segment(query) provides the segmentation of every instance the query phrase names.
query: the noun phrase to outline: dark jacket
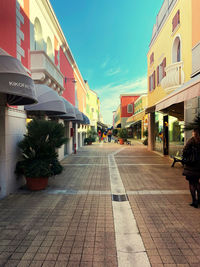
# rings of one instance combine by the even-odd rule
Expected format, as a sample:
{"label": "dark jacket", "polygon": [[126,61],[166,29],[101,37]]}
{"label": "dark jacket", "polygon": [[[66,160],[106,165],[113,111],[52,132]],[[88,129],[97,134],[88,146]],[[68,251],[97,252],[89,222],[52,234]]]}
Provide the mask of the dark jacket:
{"label": "dark jacket", "polygon": [[[197,162],[193,165],[184,165],[184,168],[183,175],[186,176],[200,177],[200,162]],[[200,152],[200,142],[199,142],[193,137],[191,138],[190,138],[183,149],[183,155],[186,150],[190,150],[191,147],[194,146],[198,148],[199,150],[199,154]]]}

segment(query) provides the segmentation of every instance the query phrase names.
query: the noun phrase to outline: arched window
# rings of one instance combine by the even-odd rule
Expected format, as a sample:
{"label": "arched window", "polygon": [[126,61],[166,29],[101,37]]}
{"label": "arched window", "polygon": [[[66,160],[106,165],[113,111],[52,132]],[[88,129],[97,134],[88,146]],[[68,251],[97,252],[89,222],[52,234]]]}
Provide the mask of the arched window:
{"label": "arched window", "polygon": [[127,107],[127,113],[133,113],[133,104],[128,104]]}
{"label": "arched window", "polygon": [[174,41],[172,51],[172,59],[173,63],[178,62],[182,61],[181,60],[181,45],[180,38],[177,36]]}
{"label": "arched window", "polygon": [[52,43],[50,38],[48,36],[47,41],[47,54],[53,61],[53,48]]}
{"label": "arched window", "polygon": [[43,50],[43,44],[42,29],[41,24],[38,18],[36,18],[34,22],[34,49],[37,50]]}

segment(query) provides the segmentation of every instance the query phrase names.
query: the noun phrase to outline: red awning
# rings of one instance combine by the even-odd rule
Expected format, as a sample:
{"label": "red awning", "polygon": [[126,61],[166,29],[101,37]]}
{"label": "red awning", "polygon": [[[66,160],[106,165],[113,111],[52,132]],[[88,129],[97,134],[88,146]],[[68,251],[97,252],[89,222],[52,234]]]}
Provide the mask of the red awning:
{"label": "red awning", "polygon": [[156,104],[156,108],[155,111],[159,111],[167,108],[172,105],[189,100],[198,96],[200,96],[200,75],[197,76],[193,78],[189,81],[184,84],[169,95]]}

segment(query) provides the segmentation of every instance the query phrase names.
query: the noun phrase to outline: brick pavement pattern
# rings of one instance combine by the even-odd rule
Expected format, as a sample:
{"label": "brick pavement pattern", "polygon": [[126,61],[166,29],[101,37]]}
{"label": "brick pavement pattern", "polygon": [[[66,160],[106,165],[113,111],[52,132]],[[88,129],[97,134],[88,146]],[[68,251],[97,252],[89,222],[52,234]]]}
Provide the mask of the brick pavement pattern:
{"label": "brick pavement pattern", "polygon": [[200,210],[188,206],[191,200],[188,191],[188,185],[182,174],[182,167],[178,164],[172,169],[170,159],[149,151],[142,145],[123,146],[112,144],[95,144],[80,149],[76,155],[72,155],[63,160],[64,172],[55,178],[49,179],[49,185],[46,190],[39,192],[29,192],[24,188],[0,201],[0,266],[93,266],[117,266],[117,259],[110,183],[109,176],[108,155],[122,147],[126,148],[114,156],[125,188],[128,193],[129,200],[152,267],[195,266],[200,266]]}

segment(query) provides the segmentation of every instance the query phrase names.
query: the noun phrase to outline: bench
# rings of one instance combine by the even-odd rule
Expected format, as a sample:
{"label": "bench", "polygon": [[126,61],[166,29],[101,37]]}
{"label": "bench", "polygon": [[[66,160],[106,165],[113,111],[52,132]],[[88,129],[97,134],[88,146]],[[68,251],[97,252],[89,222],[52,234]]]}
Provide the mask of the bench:
{"label": "bench", "polygon": [[179,155],[179,152],[177,152],[175,156],[172,156],[173,160],[173,162],[171,166],[172,167],[174,167],[175,163],[178,162],[180,162],[183,166],[184,164],[183,165],[183,160],[182,156]]}

